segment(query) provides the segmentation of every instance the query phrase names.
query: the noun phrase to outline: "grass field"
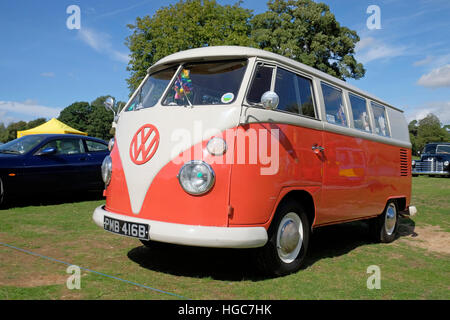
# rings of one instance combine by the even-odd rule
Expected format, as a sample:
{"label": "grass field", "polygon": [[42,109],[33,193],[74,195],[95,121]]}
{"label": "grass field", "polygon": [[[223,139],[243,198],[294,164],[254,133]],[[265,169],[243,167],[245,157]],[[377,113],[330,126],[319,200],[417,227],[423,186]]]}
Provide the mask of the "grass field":
{"label": "grass field", "polygon": [[[418,208],[419,214],[412,219],[401,219],[400,238],[390,244],[377,244],[372,242],[367,234],[368,228],[364,223],[358,222],[318,229],[313,235],[306,267],[297,273],[285,277],[271,279],[263,277],[254,271],[255,266],[247,250],[210,249],[165,245],[146,249],[138,241],[106,233],[95,225],[91,219],[94,208],[103,203],[101,199],[80,199],[71,203],[33,203],[0,211],[0,294],[0,299],[179,299],[183,297],[193,299],[450,299],[450,179],[440,178],[418,177],[413,179],[413,203]],[[81,290],[69,290],[65,284],[69,275],[63,262],[82,266]],[[381,273],[381,290],[368,290],[366,284],[368,277],[367,268],[372,265],[380,266]],[[136,283],[121,282],[118,278]]]}

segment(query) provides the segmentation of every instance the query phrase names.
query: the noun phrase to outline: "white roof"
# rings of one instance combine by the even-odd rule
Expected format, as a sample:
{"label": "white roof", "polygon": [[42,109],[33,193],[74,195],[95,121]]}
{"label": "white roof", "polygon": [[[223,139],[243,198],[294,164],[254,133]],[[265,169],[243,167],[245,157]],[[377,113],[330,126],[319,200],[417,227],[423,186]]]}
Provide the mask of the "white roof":
{"label": "white roof", "polygon": [[210,46],[182,51],[172,54],[161,59],[149,68],[147,72],[151,73],[165,68],[176,63],[191,61],[202,61],[226,59],[258,57],[264,59],[282,63],[332,83],[338,86],[365,96],[370,99],[397,110],[403,112],[403,111],[380,99],[356,87],[351,85],[346,82],[321,71],[289,58],[267,51],[248,47],[236,46]]}

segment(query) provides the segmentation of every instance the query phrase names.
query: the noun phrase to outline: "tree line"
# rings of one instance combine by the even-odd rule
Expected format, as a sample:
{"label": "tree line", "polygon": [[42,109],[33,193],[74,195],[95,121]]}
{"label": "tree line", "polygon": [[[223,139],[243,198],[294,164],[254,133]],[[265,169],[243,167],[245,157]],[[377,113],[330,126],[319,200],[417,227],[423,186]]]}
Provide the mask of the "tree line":
{"label": "tree line", "polygon": [[[85,132],[90,136],[99,138],[108,141],[113,135],[111,130],[111,126],[113,119],[113,115],[111,111],[106,110],[103,104],[108,96],[100,96],[90,103],[88,102],[76,102],[63,109],[60,113],[57,119],[75,129]],[[12,122],[6,126],[2,123],[0,123],[0,142],[7,142],[17,138],[17,131],[27,130],[38,126],[48,121],[50,119],[39,118],[28,122],[24,121]],[[123,107],[126,103],[118,101],[119,107]]]}
{"label": "tree line", "polygon": [[412,154],[417,156],[421,152],[426,144],[432,142],[450,142],[450,125],[444,125],[443,127],[439,117],[431,113],[424,118],[419,120],[415,120],[411,121],[408,125],[409,133],[412,146]]}

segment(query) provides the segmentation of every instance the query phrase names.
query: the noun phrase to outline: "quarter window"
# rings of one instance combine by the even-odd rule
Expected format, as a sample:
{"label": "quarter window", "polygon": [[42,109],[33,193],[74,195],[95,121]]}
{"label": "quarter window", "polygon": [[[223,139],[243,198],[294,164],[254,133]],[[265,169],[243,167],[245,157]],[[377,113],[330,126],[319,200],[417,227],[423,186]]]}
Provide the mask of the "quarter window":
{"label": "quarter window", "polygon": [[347,122],[342,96],[342,91],[336,88],[321,82],[322,91],[325,105],[326,117],[327,122],[343,126],[347,126]]}
{"label": "quarter window", "polygon": [[370,126],[369,116],[367,110],[366,100],[363,98],[357,96],[350,93],[349,98],[352,110],[354,123],[354,128],[368,132],[370,132],[371,131]]}
{"label": "quarter window", "polygon": [[89,152],[107,151],[108,150],[108,146],[102,143],[94,141],[88,140],[84,140],[86,141],[86,145]]}
{"label": "quarter window", "polygon": [[279,95],[280,102],[277,109],[289,112],[307,116],[315,118],[315,115],[312,92],[312,84],[310,80],[288,71],[281,68],[277,69],[275,92]]}
{"label": "quarter window", "polygon": [[387,121],[385,107],[376,103],[372,102],[371,101],[371,105],[374,118],[375,126],[375,133],[382,136],[390,137],[390,133]]}
{"label": "quarter window", "polygon": [[252,84],[247,97],[247,101],[250,103],[261,103],[261,98],[263,94],[271,89],[272,77],[273,72],[275,67],[267,66],[261,64],[257,65],[255,73]]}

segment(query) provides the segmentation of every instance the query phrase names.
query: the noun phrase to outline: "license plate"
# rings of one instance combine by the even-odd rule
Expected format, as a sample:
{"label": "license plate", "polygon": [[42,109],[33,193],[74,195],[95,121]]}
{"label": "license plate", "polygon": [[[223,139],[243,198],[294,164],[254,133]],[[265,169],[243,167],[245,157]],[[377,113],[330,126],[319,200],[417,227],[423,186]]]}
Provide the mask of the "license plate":
{"label": "license plate", "polygon": [[145,224],[130,222],[112,218],[104,216],[104,229],[110,232],[121,235],[140,239],[145,240],[149,240],[149,225]]}

